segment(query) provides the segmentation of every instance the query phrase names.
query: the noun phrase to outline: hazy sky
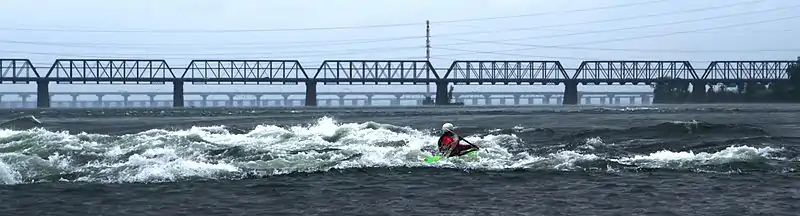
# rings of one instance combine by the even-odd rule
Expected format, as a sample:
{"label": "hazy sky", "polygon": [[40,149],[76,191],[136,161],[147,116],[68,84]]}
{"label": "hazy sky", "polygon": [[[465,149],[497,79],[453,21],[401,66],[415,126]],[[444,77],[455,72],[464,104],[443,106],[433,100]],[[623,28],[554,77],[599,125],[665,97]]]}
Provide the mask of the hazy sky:
{"label": "hazy sky", "polygon": [[[166,59],[173,68],[185,67],[191,59],[299,59],[306,69],[316,68],[324,59],[425,59],[425,20],[432,22],[432,62],[436,68],[447,68],[453,60],[559,60],[566,68],[576,68],[582,60],[691,60],[696,69],[703,70],[712,60],[795,60],[800,53],[797,24],[800,2],[785,0],[574,0],[567,1],[525,0],[396,0],[316,0],[271,1],[261,0],[139,0],[135,1],[85,0],[2,0],[0,6],[0,58],[30,58],[44,73],[56,58],[139,58]],[[51,85],[51,91],[171,91],[172,86],[96,85]],[[214,90],[223,91],[304,91],[302,86],[187,86],[186,91]],[[562,91],[563,87],[526,86],[506,87],[479,86],[455,91]],[[339,86],[354,91],[424,90],[424,86],[373,87]],[[35,85],[2,85],[0,91],[35,91]],[[629,88],[611,88],[610,90],[649,90],[649,87]],[[321,86],[318,91],[333,91],[337,87]],[[602,90],[595,88],[580,88],[592,91]],[[330,27],[353,27],[335,29]]]}

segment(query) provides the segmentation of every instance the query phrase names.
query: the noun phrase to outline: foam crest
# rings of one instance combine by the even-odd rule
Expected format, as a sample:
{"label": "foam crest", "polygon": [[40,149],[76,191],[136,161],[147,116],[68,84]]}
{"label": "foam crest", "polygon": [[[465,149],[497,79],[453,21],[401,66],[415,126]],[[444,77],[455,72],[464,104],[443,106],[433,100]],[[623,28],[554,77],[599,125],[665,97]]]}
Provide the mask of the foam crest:
{"label": "foam crest", "polygon": [[290,126],[260,125],[245,133],[230,133],[225,126],[195,127],[184,130],[172,130],[152,129],[138,133],[116,136],[81,133],[72,135],[64,131],[49,131],[39,128],[21,131],[0,130],[0,183],[14,184],[44,181],[72,181],[118,183],[179,181],[197,179],[232,179],[269,176],[305,172],[323,172],[335,169],[378,167],[428,167],[489,170],[524,169],[541,170],[583,170],[592,168],[592,162],[611,161],[643,167],[686,167],[705,164],[722,164],[734,161],[755,160],[766,157],[777,149],[741,146],[733,147],[714,153],[671,152],[663,151],[614,159],[596,155],[595,146],[609,147],[598,137],[586,139],[584,145],[574,149],[564,147],[548,153],[534,154],[528,150],[538,148],[536,143],[527,143],[514,134],[471,135],[464,138],[482,147],[475,155],[445,159],[436,163],[424,163],[423,158],[432,154],[437,137],[429,131],[373,122],[355,123],[341,123],[332,118],[321,118],[311,124]]}
{"label": "foam crest", "polygon": [[659,151],[646,155],[639,155],[612,160],[623,164],[634,165],[646,168],[690,168],[702,165],[716,165],[734,162],[755,161],[753,160],[767,159],[771,153],[779,151],[779,149],[768,147],[758,148],[747,146],[730,146],[718,152],[711,153],[705,152],[695,153],[691,151],[679,152],[675,152],[664,150]]}

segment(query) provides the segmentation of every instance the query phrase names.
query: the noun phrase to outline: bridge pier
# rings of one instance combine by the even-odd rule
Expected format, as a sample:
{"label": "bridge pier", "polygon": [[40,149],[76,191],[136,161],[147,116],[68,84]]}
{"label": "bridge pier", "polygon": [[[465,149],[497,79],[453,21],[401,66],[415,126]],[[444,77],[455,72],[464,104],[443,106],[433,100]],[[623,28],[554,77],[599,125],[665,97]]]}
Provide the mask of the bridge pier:
{"label": "bridge pier", "polygon": [[642,104],[645,105],[646,105],[650,104],[650,100],[651,100],[649,96],[647,94],[643,94],[641,95],[640,95],[642,99],[640,100],[642,100]]}
{"label": "bridge pier", "polygon": [[532,97],[531,97],[527,98],[528,103],[527,104],[527,105],[531,105],[534,104],[534,98]]}
{"label": "bridge pier", "polygon": [[96,96],[98,99],[97,103],[101,108],[105,108],[107,107],[105,101],[103,99],[105,95],[103,94],[96,94]]}
{"label": "bridge pier", "polygon": [[371,106],[372,104],[372,98],[375,96],[373,95],[369,94],[365,96],[367,97],[365,102],[365,106]]}
{"label": "bridge pier", "polygon": [[202,107],[206,107],[207,105],[207,99],[209,95],[205,94],[201,94],[203,95],[200,95],[202,99],[201,101],[202,105]]}
{"label": "bridge pier", "polygon": [[177,81],[173,82],[173,107],[184,107],[184,82],[182,81]]}
{"label": "bridge pier", "polygon": [[292,95],[286,94],[282,94],[283,99],[282,104],[284,106],[288,106],[292,105],[291,101],[288,98]]}
{"label": "bridge pier", "polygon": [[149,98],[149,107],[156,107],[155,97],[158,95],[153,94],[149,94],[147,95]]}
{"label": "bridge pier", "polygon": [[[448,95],[448,88],[449,82],[445,81],[437,81],[436,84],[436,88],[435,105],[447,105],[450,103]],[[421,100],[420,103],[421,105]]]}
{"label": "bridge pier", "polygon": [[235,95],[233,94],[228,94],[229,99],[228,100],[226,103],[226,107],[233,107],[234,105],[234,101]]}
{"label": "bridge pier", "polygon": [[344,97],[347,95],[340,94],[338,95],[337,95],[339,99],[339,104],[337,105],[341,106],[345,106],[346,104],[345,105],[345,101]]}
{"label": "bridge pier", "polygon": [[520,105],[520,101],[521,95],[513,95],[514,105]]}
{"label": "bridge pier", "polygon": [[704,81],[694,81],[690,83],[692,84],[691,101],[694,102],[705,102],[706,92],[706,87],[708,83]]}
{"label": "bridge pier", "polygon": [[549,105],[550,103],[550,102],[552,95],[547,94],[543,96],[543,104]]}
{"label": "bridge pier", "polygon": [[40,108],[49,108],[50,106],[50,101],[51,99],[49,89],[49,81],[37,81],[37,107]]}
{"label": "bridge pier", "polygon": [[255,95],[256,99],[254,105],[256,107],[261,107],[263,106],[262,101],[262,99],[260,99],[264,96],[260,94],[257,94]]}
{"label": "bridge pier", "polygon": [[565,86],[563,104],[568,105],[577,105],[579,99],[578,92],[577,88],[578,82],[574,81],[568,81],[563,83]]}
{"label": "bridge pier", "polygon": [[484,94],[483,97],[484,97],[485,105],[490,105],[492,104],[491,95],[487,94]]}
{"label": "bridge pier", "polygon": [[121,106],[126,107],[130,106],[129,101],[130,94],[125,92],[123,93],[121,93],[121,95],[123,98],[122,104],[124,104]]}
{"label": "bridge pier", "polygon": [[77,99],[79,96],[79,94],[71,94],[70,96],[72,97],[72,101],[71,101],[70,105],[72,108],[76,108],[77,106],[78,101]]}
{"label": "bridge pier", "polygon": [[317,86],[317,82],[315,81],[307,81],[306,83],[305,106],[317,106],[317,92],[316,88]]}
{"label": "bridge pier", "polygon": [[591,104],[591,98],[587,97],[584,97],[586,98],[582,98],[584,99],[584,103],[582,104],[587,105]]}
{"label": "bridge pier", "polygon": [[29,96],[30,98],[30,94],[19,94],[19,95],[21,99],[22,103],[23,104],[20,106],[24,108],[27,103],[28,99]]}

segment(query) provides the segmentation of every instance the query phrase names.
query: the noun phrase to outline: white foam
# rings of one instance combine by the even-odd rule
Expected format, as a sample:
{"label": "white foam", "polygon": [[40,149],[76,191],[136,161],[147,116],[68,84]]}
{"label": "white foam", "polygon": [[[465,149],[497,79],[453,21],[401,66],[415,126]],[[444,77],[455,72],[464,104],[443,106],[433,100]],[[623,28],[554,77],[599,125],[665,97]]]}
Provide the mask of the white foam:
{"label": "white foam", "polygon": [[[518,146],[523,141],[513,134],[470,136],[464,138],[482,147],[481,151],[474,155],[443,160],[432,164],[422,162],[423,158],[431,154],[423,149],[434,149],[436,137],[426,132],[410,128],[374,123],[340,123],[331,118],[322,118],[313,124],[282,127],[271,125],[260,125],[245,134],[230,134],[224,126],[198,127],[175,131],[156,129],[116,137],[84,133],[73,135],[63,132],[53,132],[42,129],[33,129],[25,131],[0,130],[0,139],[6,140],[0,147],[21,146],[21,150],[9,153],[0,153],[0,181],[7,184],[35,181],[41,175],[78,173],[77,181],[102,182],[146,182],[177,181],[190,178],[231,178],[247,174],[266,175],[324,171],[335,169],[370,167],[445,167],[450,168],[495,170],[524,168],[565,170],[580,169],[577,165],[582,162],[603,159],[594,154],[565,150],[543,155],[533,155],[526,152],[513,153],[508,150]],[[717,153],[695,153],[659,151],[651,154],[618,159],[619,163],[625,163],[656,167],[689,161],[715,161],[725,163],[721,158],[738,158],[742,160],[762,156],[772,151],[771,148],[733,147]],[[588,147],[604,145],[599,138],[591,138],[584,141]]]}
{"label": "white foam", "polygon": [[653,168],[667,168],[690,167],[700,165],[713,165],[741,161],[748,161],[767,158],[770,153],[779,151],[779,149],[768,147],[758,148],[746,146],[730,146],[718,152],[711,153],[705,152],[695,153],[691,151],[679,152],[675,152],[663,150],[645,155],[639,155],[617,159],[612,159],[612,161],[616,161],[623,164],[636,165],[640,167]]}

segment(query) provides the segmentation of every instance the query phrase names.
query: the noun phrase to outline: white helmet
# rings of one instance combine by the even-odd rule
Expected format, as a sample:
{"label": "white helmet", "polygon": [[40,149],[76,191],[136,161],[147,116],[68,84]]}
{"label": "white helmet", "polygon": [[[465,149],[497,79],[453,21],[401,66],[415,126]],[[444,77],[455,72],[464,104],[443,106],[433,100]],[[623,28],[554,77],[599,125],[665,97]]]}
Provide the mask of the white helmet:
{"label": "white helmet", "polygon": [[447,131],[452,131],[454,129],[454,125],[450,123],[444,123],[442,126],[442,130]]}

